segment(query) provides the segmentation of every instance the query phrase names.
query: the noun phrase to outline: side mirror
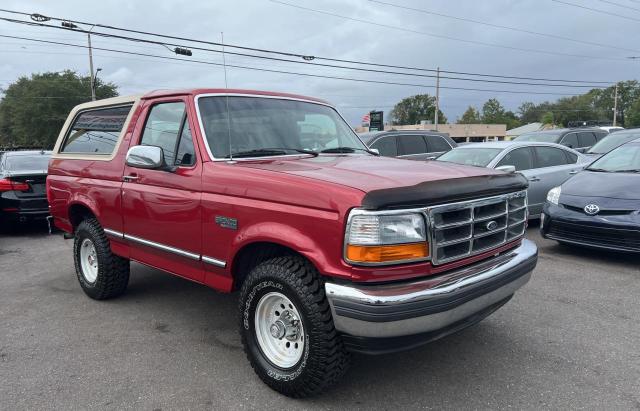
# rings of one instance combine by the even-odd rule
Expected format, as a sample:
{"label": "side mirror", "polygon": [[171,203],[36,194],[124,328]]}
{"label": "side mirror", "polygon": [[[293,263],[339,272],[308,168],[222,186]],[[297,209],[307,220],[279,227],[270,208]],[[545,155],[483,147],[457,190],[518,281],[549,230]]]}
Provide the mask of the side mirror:
{"label": "side mirror", "polygon": [[162,147],[155,146],[139,145],[130,148],[127,153],[125,161],[128,166],[137,168],[162,170],[167,171],[174,171],[175,167],[168,166],[165,161]]}
{"label": "side mirror", "polygon": [[502,171],[506,173],[515,173],[516,169],[515,166],[511,165],[504,165],[502,166],[496,167],[496,170]]}
{"label": "side mirror", "polygon": [[373,152],[379,155],[380,155],[379,149],[375,148],[369,148],[369,151]]}

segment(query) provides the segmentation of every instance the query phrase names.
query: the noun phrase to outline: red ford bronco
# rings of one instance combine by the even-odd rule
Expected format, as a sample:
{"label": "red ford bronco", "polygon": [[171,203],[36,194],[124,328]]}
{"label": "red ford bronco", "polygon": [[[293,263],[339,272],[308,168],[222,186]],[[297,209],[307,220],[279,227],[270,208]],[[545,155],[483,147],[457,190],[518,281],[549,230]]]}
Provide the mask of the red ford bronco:
{"label": "red ford bronco", "polygon": [[333,107],[324,101],[295,95],[242,90],[196,89],[175,91],[156,91],[142,96],[120,97],[79,105],[70,114],[58,138],[49,167],[47,193],[54,224],[74,240],[74,260],[78,280],[86,295],[97,300],[115,297],[126,291],[132,260],[226,292],[239,291],[239,329],[246,354],[254,370],[266,384],[285,395],[300,397],[316,394],[338,380],[348,368],[349,352],[382,353],[414,347],[475,324],[505,304],[529,279],[538,259],[536,245],[524,238],[527,218],[526,180],[519,174],[434,162],[420,162],[381,157],[366,147]]}

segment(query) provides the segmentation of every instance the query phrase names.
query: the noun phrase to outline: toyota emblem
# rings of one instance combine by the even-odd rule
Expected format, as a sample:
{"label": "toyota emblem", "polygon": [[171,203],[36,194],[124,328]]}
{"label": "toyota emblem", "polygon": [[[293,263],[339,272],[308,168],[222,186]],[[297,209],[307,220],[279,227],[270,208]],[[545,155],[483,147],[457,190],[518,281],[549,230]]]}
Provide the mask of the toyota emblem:
{"label": "toyota emblem", "polygon": [[492,220],[487,223],[486,226],[487,231],[491,231],[495,230],[498,226],[498,224],[497,222]]}
{"label": "toyota emblem", "polygon": [[599,206],[595,204],[589,204],[584,207],[584,210],[587,215],[596,215],[600,210]]}

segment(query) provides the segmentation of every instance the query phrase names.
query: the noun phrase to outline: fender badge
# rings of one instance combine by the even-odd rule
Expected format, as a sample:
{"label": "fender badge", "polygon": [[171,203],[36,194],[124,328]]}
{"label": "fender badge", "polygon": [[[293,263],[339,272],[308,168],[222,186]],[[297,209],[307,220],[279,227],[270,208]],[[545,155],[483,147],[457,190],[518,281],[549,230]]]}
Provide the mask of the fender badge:
{"label": "fender badge", "polygon": [[215,223],[221,227],[234,230],[237,230],[238,222],[237,224],[237,219],[223,216],[215,216]]}

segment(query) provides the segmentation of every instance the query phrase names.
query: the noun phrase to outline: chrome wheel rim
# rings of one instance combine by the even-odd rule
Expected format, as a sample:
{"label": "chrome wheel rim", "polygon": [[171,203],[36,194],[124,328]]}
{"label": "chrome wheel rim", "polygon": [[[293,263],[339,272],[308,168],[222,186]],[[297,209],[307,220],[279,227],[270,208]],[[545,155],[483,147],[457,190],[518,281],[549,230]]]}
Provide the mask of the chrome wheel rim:
{"label": "chrome wheel rim", "polygon": [[304,329],[301,316],[295,305],[284,295],[278,292],[271,292],[261,297],[257,305],[254,317],[256,338],[262,352],[271,363],[281,368],[290,368],[296,365],[302,357],[304,350]]}
{"label": "chrome wheel rim", "polygon": [[86,281],[93,284],[96,280],[98,275],[98,261],[96,249],[92,241],[88,238],[83,240],[80,247],[80,262],[82,274]]}

